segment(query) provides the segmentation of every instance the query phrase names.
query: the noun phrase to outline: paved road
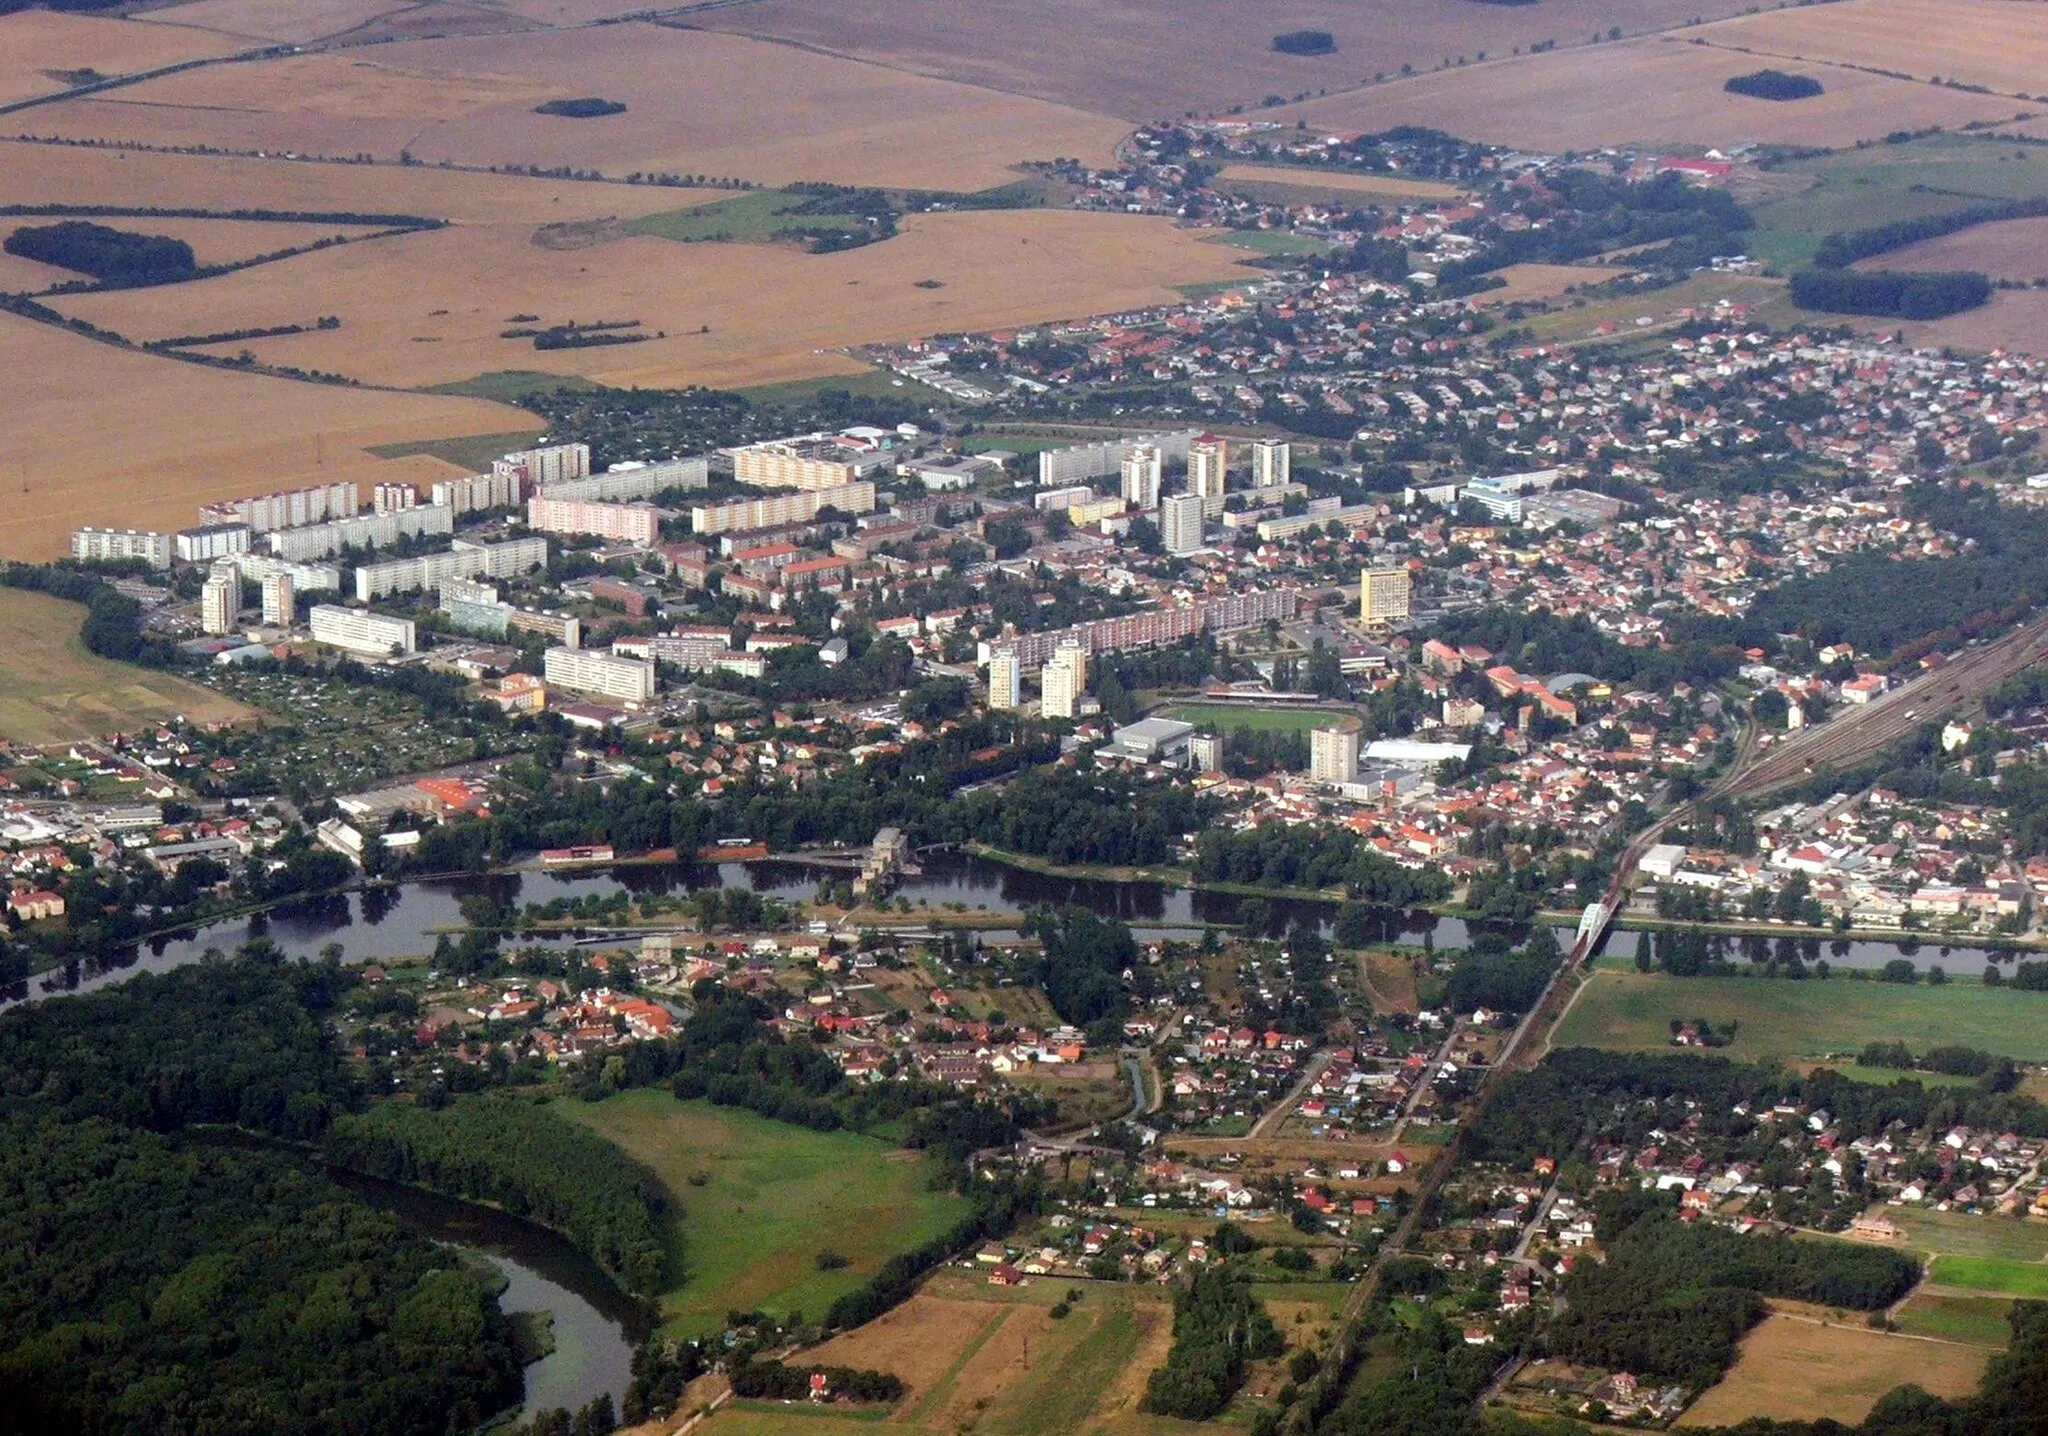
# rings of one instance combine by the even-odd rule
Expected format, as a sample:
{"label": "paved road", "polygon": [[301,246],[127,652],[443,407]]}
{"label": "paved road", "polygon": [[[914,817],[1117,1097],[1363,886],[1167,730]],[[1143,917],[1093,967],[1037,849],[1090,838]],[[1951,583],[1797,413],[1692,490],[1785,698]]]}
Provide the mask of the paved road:
{"label": "paved road", "polygon": [[1317,1052],[1311,1056],[1301,1075],[1285,1095],[1266,1111],[1254,1124],[1247,1134],[1248,1138],[1255,1139],[1267,1137],[1280,1125],[1299,1102],[1303,1093],[1330,1064],[1330,1055],[1325,1052]]}

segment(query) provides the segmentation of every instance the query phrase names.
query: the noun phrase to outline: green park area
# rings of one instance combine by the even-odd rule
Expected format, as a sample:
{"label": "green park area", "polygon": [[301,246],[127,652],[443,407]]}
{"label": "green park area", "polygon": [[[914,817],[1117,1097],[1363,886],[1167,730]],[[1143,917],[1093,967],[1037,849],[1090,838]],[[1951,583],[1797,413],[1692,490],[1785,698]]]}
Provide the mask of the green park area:
{"label": "green park area", "polygon": [[661,1090],[634,1090],[595,1104],[563,1100],[554,1110],[600,1133],[657,1174],[669,1196],[680,1284],[659,1298],[666,1330],[689,1337],[721,1331],[732,1309],[820,1317],[835,1299],[860,1287],[890,1258],[943,1234],[969,1210],[963,1197],[931,1188],[932,1167],[923,1157],[866,1135],[817,1132],[702,1101],[682,1102]]}
{"label": "green park area", "polygon": [[2037,1300],[2048,1299],[2048,1265],[2038,1261],[2022,1261],[2008,1258],[1943,1255],[1936,1258],[1929,1270],[1929,1280],[1939,1285]]}
{"label": "green park area", "polygon": [[1227,734],[1244,728],[1257,732],[1306,733],[1318,728],[1332,726],[1342,721],[1342,715],[1325,711],[1297,709],[1276,709],[1241,707],[1236,705],[1191,703],[1172,705],[1162,710],[1160,716],[1193,724],[1199,728]]}
{"label": "green park area", "polygon": [[[1603,961],[1575,999],[1552,1044],[1638,1052],[1673,1052],[1670,1023],[1704,1019],[1719,1033],[1734,1025],[1734,1039],[1719,1054],[1749,1062],[1849,1061],[1871,1041],[1902,1042],[1917,1053],[1941,1045],[1962,1045],[2027,1062],[2048,1061],[2048,994],[1956,981],[1934,987],[1848,979],[1839,970],[1829,979],[1788,980],[1759,977],[1680,977],[1636,972],[1624,959]],[[1904,1074],[1872,1073],[1880,1078]]]}

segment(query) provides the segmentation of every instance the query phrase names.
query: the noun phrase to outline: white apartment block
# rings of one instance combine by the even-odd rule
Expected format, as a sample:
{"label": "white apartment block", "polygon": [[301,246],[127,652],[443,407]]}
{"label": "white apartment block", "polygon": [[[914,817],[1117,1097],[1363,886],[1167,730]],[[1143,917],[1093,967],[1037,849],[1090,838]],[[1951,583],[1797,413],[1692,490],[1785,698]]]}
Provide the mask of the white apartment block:
{"label": "white apartment block", "polygon": [[447,508],[424,506],[393,513],[360,515],[305,527],[273,531],[265,538],[273,555],[296,563],[325,558],[351,548],[388,545],[406,537],[453,535],[453,513]]}
{"label": "white apartment block", "polygon": [[699,489],[708,486],[709,462],[704,456],[651,463],[630,461],[613,465],[604,472],[579,479],[546,484],[540,496],[553,499],[629,502],[649,499],[668,489]]}
{"label": "white apartment block", "polygon": [[587,477],[591,473],[590,447],[583,443],[570,443],[513,452],[493,462],[493,473],[521,479],[528,491]]}
{"label": "white apartment block", "polygon": [[324,603],[313,607],[310,614],[311,635],[314,641],[360,654],[379,656],[413,652],[416,648],[416,628],[412,621]]}
{"label": "white apartment block", "polygon": [[854,516],[876,511],[876,487],[873,482],[862,481],[831,488],[714,505],[695,506],[692,510],[692,522],[695,533],[715,535],[811,521],[826,506]]}
{"label": "white apartment block", "polygon": [[1406,567],[1365,570],[1361,576],[1361,621],[1370,626],[1379,626],[1410,617],[1411,576]]}
{"label": "white apartment block", "polygon": [[1220,517],[1223,512],[1227,485],[1228,447],[1226,439],[1210,434],[1204,434],[1191,443],[1187,462],[1188,484],[1187,492],[1202,499],[1204,513],[1209,517]]}
{"label": "white apartment block", "polygon": [[858,481],[872,464],[854,455],[833,436],[817,434],[755,444],[726,450],[733,462],[736,482],[767,488],[786,488],[810,491],[842,488]]}
{"label": "white apartment block", "polygon": [[1063,647],[1041,669],[1041,715],[1047,717],[1073,719],[1079,716],[1079,702],[1085,691],[1087,656],[1079,647]]}
{"label": "white apartment block", "polygon": [[201,589],[201,627],[206,634],[217,636],[229,634],[237,630],[242,601],[242,587],[239,575],[232,567],[217,566]]}
{"label": "white apartment block", "polygon": [[240,522],[211,524],[177,532],[173,537],[175,557],[181,562],[196,563],[209,563],[217,559],[249,552],[252,536],[249,526]]}
{"label": "white apartment block", "polygon": [[653,547],[660,540],[660,525],[667,511],[645,504],[618,504],[584,500],[558,500],[538,493],[527,501],[527,522],[529,527],[542,532],[564,534],[585,534],[644,547]]}
{"label": "white apartment block", "polygon": [[292,562],[267,554],[243,553],[232,556],[244,583],[259,585],[274,574],[289,576],[295,594],[300,596],[317,592],[339,592],[342,584],[342,569],[336,565]]}
{"label": "white apartment block", "polygon": [[643,703],[652,699],[656,691],[656,673],[653,664],[600,651],[552,647],[544,653],[544,679],[548,686],[595,694],[629,703]]}
{"label": "white apartment block", "polygon": [[360,510],[360,493],[354,482],[338,482],[205,505],[200,512],[202,524],[245,523],[257,534],[355,516]]}
{"label": "white apartment block", "polygon": [[1252,475],[1254,488],[1268,488],[1284,486],[1291,482],[1291,444],[1285,440],[1265,438],[1254,441],[1252,449]]}
{"label": "white apartment block", "polygon": [[146,531],[102,529],[87,527],[73,531],[71,542],[72,558],[83,561],[112,561],[138,559],[146,561],[152,569],[169,569],[172,558],[171,535]]}
{"label": "white apartment block", "polygon": [[1164,460],[1185,462],[1189,458],[1190,446],[1200,431],[1188,430],[1137,436],[1040,451],[1038,482],[1041,487],[1065,486],[1118,474],[1130,449],[1140,444],[1149,444],[1158,451]]}
{"label": "white apartment block", "polygon": [[992,655],[988,664],[989,707],[993,710],[1012,710],[1019,706],[1021,699],[1021,664],[1014,651],[1002,650]]}
{"label": "white apartment block", "polygon": [[1154,444],[1140,443],[1131,447],[1121,460],[1121,496],[1129,505],[1146,510],[1155,509],[1159,503],[1163,464],[1161,452]]}
{"label": "white apartment block", "polygon": [[547,540],[535,535],[490,545],[456,539],[449,551],[356,567],[354,578],[355,598],[366,603],[389,594],[441,589],[447,583],[460,579],[513,577],[547,564]]}
{"label": "white apartment block", "polygon": [[1351,783],[1356,779],[1360,747],[1360,736],[1356,730],[1318,729],[1312,732],[1310,774],[1312,781],[1327,784]]}
{"label": "white apartment block", "polygon": [[518,505],[524,501],[529,487],[522,473],[515,469],[495,470],[490,473],[437,481],[432,485],[430,496],[432,505],[451,509],[456,515]]}
{"label": "white apartment block", "polygon": [[292,581],[288,573],[280,571],[267,575],[260,583],[262,621],[266,626],[289,627],[296,621],[295,595]]}
{"label": "white apartment block", "polygon": [[1164,546],[1169,554],[1184,555],[1196,552],[1203,546],[1204,516],[1207,504],[1204,496],[1194,493],[1169,496],[1161,502],[1159,528]]}
{"label": "white apartment block", "polygon": [[404,482],[385,482],[374,485],[372,492],[372,511],[379,514],[400,511],[417,507],[420,501],[419,491],[413,484]]}

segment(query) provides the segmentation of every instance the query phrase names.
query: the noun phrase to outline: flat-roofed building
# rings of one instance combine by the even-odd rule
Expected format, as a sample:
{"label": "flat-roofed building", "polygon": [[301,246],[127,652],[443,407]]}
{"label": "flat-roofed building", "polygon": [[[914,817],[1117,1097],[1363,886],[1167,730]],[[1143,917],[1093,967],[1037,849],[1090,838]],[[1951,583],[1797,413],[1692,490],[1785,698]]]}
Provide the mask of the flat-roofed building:
{"label": "flat-roofed building", "polygon": [[879,462],[864,456],[830,435],[814,434],[738,447],[726,451],[733,461],[735,481],[759,487],[814,491],[844,487],[859,480]]}
{"label": "flat-roofed building", "polygon": [[1213,434],[1203,434],[1191,443],[1188,456],[1188,493],[1201,499],[1203,512],[1207,517],[1220,517],[1224,508],[1227,479],[1228,447],[1226,439]]}
{"label": "flat-roofed building", "polygon": [[416,627],[412,621],[340,606],[315,605],[310,614],[311,634],[314,641],[365,655],[387,656],[416,651]]}
{"label": "flat-roofed building", "polygon": [[1254,441],[1252,448],[1252,477],[1254,488],[1282,487],[1291,483],[1291,444],[1284,439],[1262,438]]}
{"label": "flat-roofed building", "polygon": [[599,651],[553,647],[544,653],[544,679],[550,687],[596,694],[629,703],[643,703],[652,699],[656,691],[656,671],[652,663]]}
{"label": "flat-roofed building", "polygon": [[1167,553],[1175,555],[1192,554],[1202,547],[1206,501],[1201,495],[1192,493],[1169,496],[1161,502],[1159,526],[1160,535]]}
{"label": "flat-roofed building", "polygon": [[228,563],[218,563],[201,589],[201,627],[206,634],[218,636],[236,631],[242,604],[242,587],[239,573]]}
{"label": "flat-roofed building", "polygon": [[1410,572],[1405,566],[1365,570],[1361,576],[1361,595],[1360,618],[1367,627],[1385,627],[1410,616],[1411,582]]}
{"label": "flat-roofed building", "polygon": [[691,511],[693,530],[699,534],[712,535],[741,532],[809,522],[827,507],[849,515],[871,514],[876,509],[876,488],[872,482],[861,481],[830,488],[719,504],[694,506]]}
{"label": "flat-roofed building", "polygon": [[661,523],[668,511],[643,503],[606,503],[601,501],[553,499],[538,493],[527,501],[527,522],[530,527],[545,532],[565,534],[586,534],[650,548],[659,541]]}
{"label": "flat-roofed building", "polygon": [[1360,747],[1360,735],[1356,729],[1327,728],[1314,730],[1311,735],[1310,776],[1313,781],[1325,784],[1344,784],[1353,782],[1357,776]]}
{"label": "flat-roofed building", "polygon": [[262,618],[265,625],[277,627],[289,627],[296,622],[296,601],[292,579],[288,572],[278,571],[265,576],[260,583]]}
{"label": "flat-roofed building", "polygon": [[1021,703],[1021,665],[1014,651],[1001,650],[991,656],[988,669],[989,707],[994,710],[1014,710]]}
{"label": "flat-roofed building", "polygon": [[103,529],[87,527],[73,531],[71,542],[72,558],[82,561],[109,561],[140,560],[157,570],[169,569],[172,559],[172,540],[169,534],[145,531]]}
{"label": "flat-roofed building", "polygon": [[1155,444],[1141,443],[1131,447],[1121,461],[1121,496],[1129,505],[1148,510],[1158,507],[1163,468],[1161,453]]}
{"label": "flat-roofed building", "polygon": [[1041,712],[1043,716],[1070,720],[1079,717],[1080,701],[1086,690],[1087,653],[1079,647],[1071,646],[1059,649],[1041,670]]}
{"label": "flat-roofed building", "polygon": [[230,522],[205,525],[177,532],[173,537],[175,555],[179,561],[190,563],[209,563],[219,558],[247,552],[251,549],[252,531],[246,523]]}

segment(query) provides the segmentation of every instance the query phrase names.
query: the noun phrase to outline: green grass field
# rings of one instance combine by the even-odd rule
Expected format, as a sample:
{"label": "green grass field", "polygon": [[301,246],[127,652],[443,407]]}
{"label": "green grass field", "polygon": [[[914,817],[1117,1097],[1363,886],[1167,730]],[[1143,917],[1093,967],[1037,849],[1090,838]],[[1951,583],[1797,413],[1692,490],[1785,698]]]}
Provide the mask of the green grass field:
{"label": "green grass field", "polygon": [[1160,712],[1162,716],[1227,734],[1242,728],[1258,732],[1309,732],[1317,728],[1331,726],[1341,721],[1342,715],[1321,711],[1249,708],[1222,704],[1171,704]]}
{"label": "green grass field", "polygon": [[1912,1296],[1896,1315],[1899,1328],[1906,1333],[2001,1349],[2008,1344],[2010,1333],[2008,1317],[2012,1304],[2009,1298],[1923,1294]]}
{"label": "green grass field", "polygon": [[2048,1061],[2048,995],[1956,981],[1940,987],[1898,985],[1845,979],[1795,981],[1745,977],[1677,978],[1662,974],[1641,974],[1625,963],[1603,964],[1579,995],[1554,1038],[1553,1047],[1582,1046],[1624,1051],[1670,1052],[1669,1020],[1705,1018],[1718,1030],[1731,1021],[1741,1023],[1734,1040],[1718,1054],[1746,1061],[1809,1061],[1858,1052],[1872,1040],[1902,1041],[1918,1052],[1940,1044],[1960,1044],[2027,1061]]}
{"label": "green grass field", "polygon": [[[395,459],[427,454],[472,472],[488,472],[494,459],[531,446],[536,431],[515,432],[432,440],[378,446],[368,451],[380,459]],[[535,390],[531,387],[521,392],[490,393],[472,390],[473,396],[518,402]]]}
{"label": "green grass field", "polygon": [[2029,147],[1998,144],[1959,135],[1939,135],[1905,144],[1875,146],[1787,164],[1783,174],[1812,176],[1812,186],[1797,194],[1754,206],[1759,229],[1743,239],[1749,252],[1785,269],[1806,263],[1825,235],[1956,210],[1987,200],[2048,196],[2048,158]]}
{"label": "green grass field", "polygon": [[[490,399],[518,405],[535,393],[546,393],[558,389],[586,391],[604,387],[579,375],[550,373],[532,370],[501,370],[481,374],[469,379],[430,387],[425,392]],[[424,451],[415,445],[386,446],[401,451],[388,457]]]}
{"label": "green grass field", "polygon": [[[556,1110],[605,1136],[658,1174],[674,1203],[683,1283],[660,1298],[665,1330],[685,1337],[722,1330],[728,1310],[741,1309],[820,1316],[833,1300],[863,1284],[889,1258],[942,1234],[969,1209],[963,1197],[929,1189],[931,1169],[921,1157],[854,1133],[819,1133],[704,1102],[680,1102],[662,1090],[635,1090],[595,1104],[564,1100]],[[829,1249],[850,1259],[846,1268],[819,1271],[816,1255]]]}
{"label": "green grass field", "polygon": [[860,374],[827,376],[735,390],[752,403],[768,405],[788,404],[800,405],[814,402],[820,393],[827,390],[843,391],[858,398],[897,399],[928,393],[925,386],[901,379],[880,369],[872,369]]}
{"label": "green grass field", "polygon": [[625,228],[630,232],[686,242],[725,241],[762,243],[771,242],[778,231],[793,228],[858,230],[864,226],[855,216],[834,213],[792,214],[788,212],[809,197],[784,190],[755,190],[709,204],[649,215],[626,222]]}
{"label": "green grass field", "polygon": [[1910,1206],[1884,1208],[1884,1214],[1902,1230],[1911,1246],[1925,1253],[1997,1258],[2021,1262],[2048,1261],[2048,1225],[2029,1221],[1975,1216],[1960,1212]]}
{"label": "green grass field", "polygon": [[[241,720],[253,716],[251,710],[223,694],[167,673],[105,659],[86,651],[79,634],[85,614],[84,606],[23,589],[0,589],[0,619],[9,641],[0,647],[0,738],[35,746],[129,731],[179,715],[198,723]],[[99,794],[137,793],[138,784],[99,787]]]}
{"label": "green grass field", "polygon": [[1293,256],[1327,254],[1335,247],[1331,243],[1298,235],[1285,231],[1250,231],[1232,230],[1210,237],[1209,242],[1250,250],[1261,254]]}
{"label": "green grass field", "polygon": [[1936,1258],[1929,1270],[1928,1279],[1936,1284],[2033,1299],[2048,1299],[2048,1265],[1997,1257],[1944,1255]]}

